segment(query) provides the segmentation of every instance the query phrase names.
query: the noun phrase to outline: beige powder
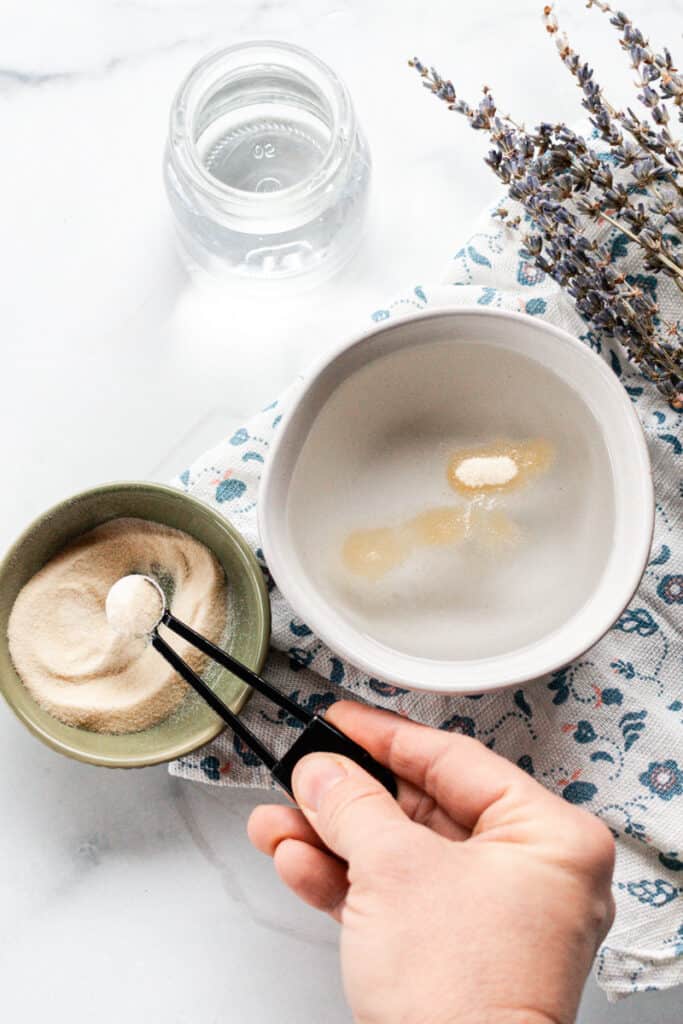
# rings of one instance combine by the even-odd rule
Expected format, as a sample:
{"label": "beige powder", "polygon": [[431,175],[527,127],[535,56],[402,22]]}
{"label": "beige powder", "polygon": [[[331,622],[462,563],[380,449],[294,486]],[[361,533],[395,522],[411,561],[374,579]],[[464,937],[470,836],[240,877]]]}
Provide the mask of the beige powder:
{"label": "beige powder", "polygon": [[464,459],[458,464],[455,470],[455,475],[467,488],[480,488],[484,486],[498,486],[506,484],[517,475],[517,464],[509,455],[496,456],[472,457]]}
{"label": "beige powder", "polygon": [[543,437],[530,440],[517,442],[500,441],[473,449],[461,449],[455,452],[449,462],[447,473],[448,481],[453,489],[469,497],[489,493],[500,493],[519,489],[536,477],[545,473],[553,463],[555,455],[554,446]]}
{"label": "beige powder", "polygon": [[[183,532],[135,518],[119,518],[106,523],[81,536],[46,564],[21,590],[12,609],[8,629],[10,653],[18,674],[39,705],[63,722],[106,733],[129,733],[148,728],[173,713],[189,691],[187,685],[149,644],[146,638],[126,638],[116,633],[107,622],[104,603],[113,584],[128,574],[147,574],[161,582],[174,615],[214,642],[219,642],[226,620],[226,584],[222,567],[204,545]],[[161,626],[160,631],[190,666],[201,673],[205,664],[204,655]]]}
{"label": "beige powder", "polygon": [[147,636],[160,624],[165,608],[165,600],[159,587],[150,577],[138,574],[125,576],[114,583],[107,596],[105,604],[105,612],[107,620],[115,632],[125,637],[139,638]]}

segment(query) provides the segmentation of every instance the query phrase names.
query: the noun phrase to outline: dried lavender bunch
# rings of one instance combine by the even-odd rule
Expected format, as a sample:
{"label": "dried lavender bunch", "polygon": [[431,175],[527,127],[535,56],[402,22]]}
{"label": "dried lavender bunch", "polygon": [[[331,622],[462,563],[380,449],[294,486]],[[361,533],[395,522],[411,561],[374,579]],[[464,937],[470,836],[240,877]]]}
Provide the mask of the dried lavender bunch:
{"label": "dried lavender bunch", "polygon": [[[558,36],[558,24],[550,6],[543,9],[548,31],[557,38],[559,55],[577,80],[592,123],[609,146],[618,177],[586,141],[565,125],[542,123],[530,132],[507,116],[499,115],[491,91],[486,87],[476,109],[456,95],[453,84],[415,58],[409,62],[423,78],[423,84],[452,109],[466,117],[473,129],[487,131],[493,146],[484,160],[507,187],[510,198],[522,204],[531,219],[531,229],[522,238],[529,257],[567,290],[590,326],[616,338],[676,410],[683,408],[683,327],[679,324],[662,324],[657,304],[648,293],[631,281],[613,265],[610,249],[586,235],[587,220],[611,223],[641,247],[645,269],[668,276],[683,292],[683,259],[677,252],[683,220],[682,187],[683,163],[679,144],[671,135],[661,111],[669,102],[682,109],[683,88],[667,50],[657,55],[623,13],[614,14],[605,3],[589,0],[612,18],[639,69],[639,88],[659,88],[655,104],[644,91],[641,100],[651,113],[654,126],[632,113],[616,111],[595,81],[592,69],[579,58],[564,36]],[[499,215],[514,228],[521,219],[500,208]]]}
{"label": "dried lavender bunch", "polygon": [[674,66],[670,52],[665,48],[658,54],[651,48],[649,43],[624,12],[613,10],[610,5],[600,0],[587,0],[586,7],[597,8],[603,13],[611,15],[610,22],[621,34],[620,45],[631,57],[631,67],[639,73],[639,85],[644,91],[637,98],[651,110],[651,115],[656,124],[667,124],[669,119],[665,104],[670,100],[678,109],[678,120],[683,123],[683,78]]}
{"label": "dried lavender bunch", "polygon": [[[557,49],[564,64],[576,78],[584,97],[582,104],[589,113],[589,120],[610,146],[616,165],[622,169],[630,169],[630,180],[627,186],[610,187],[605,196],[607,202],[622,219],[621,230],[646,250],[647,269],[660,270],[672,277],[683,292],[683,264],[679,261],[670,241],[664,235],[660,217],[679,231],[683,220],[682,187],[678,179],[683,163],[679,144],[665,126],[655,130],[642,121],[629,109],[627,115],[615,110],[596,81],[592,70],[571,47],[565,34],[558,34],[558,22],[551,6],[545,6],[544,17],[547,31],[556,38]],[[657,95],[651,90],[655,98],[654,106],[643,93],[638,96],[651,110],[657,125],[665,125],[668,118],[665,108],[656,105]],[[630,199],[633,189],[649,189],[653,202],[636,206]],[[635,145],[625,142],[620,124],[637,140]],[[603,219],[610,221],[609,211],[603,209]],[[627,16],[619,14],[617,20],[621,23]]]}

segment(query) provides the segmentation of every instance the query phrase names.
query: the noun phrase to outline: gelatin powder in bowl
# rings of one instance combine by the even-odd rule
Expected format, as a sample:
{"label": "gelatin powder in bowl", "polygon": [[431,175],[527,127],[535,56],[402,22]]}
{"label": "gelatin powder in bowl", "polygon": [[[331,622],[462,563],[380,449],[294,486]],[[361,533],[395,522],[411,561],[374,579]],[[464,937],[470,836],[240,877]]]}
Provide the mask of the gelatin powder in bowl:
{"label": "gelatin powder in bowl", "polygon": [[[197,540],[178,530],[136,518],[118,518],[96,527],[62,550],[28,581],[17,597],[9,619],[8,636],[11,657],[21,679],[36,701],[47,711],[64,723],[104,733],[127,733],[141,731],[163,720],[177,708],[189,691],[186,684],[143,637],[129,638],[116,633],[108,623],[104,606],[111,586],[128,574],[146,574],[157,580],[165,591],[167,601],[176,616],[215,643],[221,640],[227,612],[225,573],[213,554]],[[201,673],[205,664],[204,655],[160,626],[167,639],[194,670]]]}

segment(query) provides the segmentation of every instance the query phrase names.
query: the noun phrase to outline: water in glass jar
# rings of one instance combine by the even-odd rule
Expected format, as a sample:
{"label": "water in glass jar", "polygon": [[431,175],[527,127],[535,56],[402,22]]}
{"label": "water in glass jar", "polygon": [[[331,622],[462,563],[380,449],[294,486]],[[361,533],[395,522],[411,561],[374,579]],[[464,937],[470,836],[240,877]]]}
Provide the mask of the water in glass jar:
{"label": "water in glass jar", "polygon": [[289,188],[310,177],[320,166],[330,141],[329,127],[318,117],[296,106],[282,103],[275,108],[265,104],[225,113],[208,126],[197,142],[202,161],[212,175],[227,186],[249,192],[274,192]]}
{"label": "water in glass jar", "polygon": [[[369,153],[344,87],[325,66],[303,51],[280,44],[246,46],[255,63],[246,65],[233,48],[198,66],[200,76],[194,85],[192,73],[174,111],[165,167],[167,191],[176,216],[180,239],[191,266],[208,271],[211,276],[238,275],[244,284],[306,276],[311,283],[332,273],[350,258],[360,237],[366,207],[370,169]],[[207,191],[206,176],[214,185]]]}

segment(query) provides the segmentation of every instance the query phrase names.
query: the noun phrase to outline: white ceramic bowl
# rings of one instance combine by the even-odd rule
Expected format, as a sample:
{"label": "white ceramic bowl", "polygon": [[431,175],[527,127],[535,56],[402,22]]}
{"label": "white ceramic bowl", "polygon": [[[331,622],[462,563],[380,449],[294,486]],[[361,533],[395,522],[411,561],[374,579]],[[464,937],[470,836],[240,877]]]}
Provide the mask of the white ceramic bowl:
{"label": "white ceramic bowl", "polygon": [[[615,375],[589,348],[560,329],[524,315],[504,312],[446,308],[405,318],[351,338],[312,371],[280,427],[265,470],[259,506],[261,540],[272,575],[297,614],[335,652],[374,677],[403,687],[446,693],[482,692],[539,678],[580,656],[612,626],[634,593],[646,565],[652,537],[654,504],[647,448],[631,402]],[[543,486],[541,511],[513,497],[512,512],[524,522],[527,537],[522,572],[513,557],[475,571],[466,587],[448,566],[448,554],[430,555],[416,578],[408,570],[391,585],[337,588],[328,584],[327,551],[343,527],[383,525],[404,493],[407,516],[449,499],[443,464],[449,450],[502,437],[530,437],[545,434],[557,449],[555,464]],[[363,618],[356,600],[377,619]],[[412,609],[416,626],[407,627]]]}

